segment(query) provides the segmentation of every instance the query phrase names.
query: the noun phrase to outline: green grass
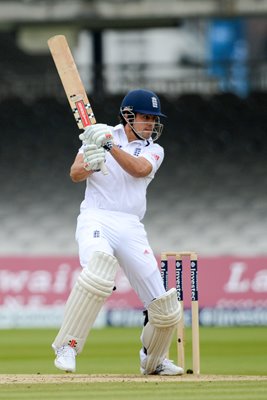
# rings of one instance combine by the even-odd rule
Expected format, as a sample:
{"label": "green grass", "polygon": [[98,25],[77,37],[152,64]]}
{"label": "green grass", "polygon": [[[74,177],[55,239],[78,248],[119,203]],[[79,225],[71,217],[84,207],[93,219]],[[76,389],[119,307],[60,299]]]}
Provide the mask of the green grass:
{"label": "green grass", "polygon": [[[256,400],[267,399],[267,381],[195,382],[184,381],[180,382],[130,382],[94,383],[89,381],[85,383],[44,384],[4,385],[0,386],[0,399],[11,400],[26,399],[62,399],[67,400],[74,399],[135,399],[143,396],[146,400],[153,399],[189,399],[207,400],[211,399]],[[201,374],[210,375],[267,375],[266,340],[266,327],[216,328],[200,328],[201,348]],[[139,370],[140,328],[107,328],[92,331],[82,354],[77,357],[77,374],[139,374]],[[50,346],[57,332],[56,330],[29,330],[29,329],[0,330],[1,356],[0,374],[62,374],[53,365],[54,354]],[[191,330],[186,329],[186,368],[191,368]],[[172,359],[176,360],[175,341],[169,354]]]}
{"label": "green grass", "polygon": [[[266,344],[266,327],[214,328],[200,328],[201,354],[201,374],[212,374],[265,375],[267,371]],[[94,330],[90,334],[83,352],[77,359],[77,373],[86,374],[102,374],[106,373],[121,374],[139,374],[140,328],[108,328]],[[12,330],[0,330],[1,355],[0,374],[9,373],[38,373],[45,374],[57,373],[58,370],[54,368],[53,362],[54,354],[51,348],[51,344],[57,332],[56,330],[44,330],[17,329]],[[186,367],[191,369],[191,329],[186,329]],[[170,354],[171,358],[176,360],[175,342],[173,342]]]}
{"label": "green grass", "polygon": [[48,384],[40,386],[36,385],[25,385],[5,386],[1,387],[0,395],[0,399],[9,400],[25,399],[34,400],[38,399],[47,400],[74,400],[84,399],[127,400],[136,400],[140,399],[151,400],[175,400],[173,399],[199,400],[266,400],[267,396],[266,391],[267,386],[265,382],[229,382],[207,382],[203,383],[193,382],[191,383],[187,382],[177,383],[173,382],[145,383],[134,383],[125,382],[121,383],[108,383],[103,384],[95,383],[54,385]]}

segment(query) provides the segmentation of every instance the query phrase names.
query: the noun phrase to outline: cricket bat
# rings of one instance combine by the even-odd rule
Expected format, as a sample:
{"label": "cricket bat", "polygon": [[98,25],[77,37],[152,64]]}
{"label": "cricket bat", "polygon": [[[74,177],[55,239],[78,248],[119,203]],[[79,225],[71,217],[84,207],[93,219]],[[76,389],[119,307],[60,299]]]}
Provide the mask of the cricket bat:
{"label": "cricket bat", "polygon": [[[48,46],[54,61],[63,86],[75,119],[79,129],[83,130],[88,126],[96,123],[96,121],[91,105],[89,101],[75,62],[65,36],[63,35],[58,35],[51,37],[48,41]],[[109,174],[104,162],[101,164],[101,170],[104,175]]]}

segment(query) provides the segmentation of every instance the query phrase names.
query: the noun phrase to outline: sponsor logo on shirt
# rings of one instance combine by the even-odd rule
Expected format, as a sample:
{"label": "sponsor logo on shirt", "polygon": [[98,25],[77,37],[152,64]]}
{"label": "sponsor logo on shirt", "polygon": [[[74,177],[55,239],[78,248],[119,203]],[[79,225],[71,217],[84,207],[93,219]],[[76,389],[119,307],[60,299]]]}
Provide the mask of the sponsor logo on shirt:
{"label": "sponsor logo on shirt", "polygon": [[155,154],[151,154],[153,158],[157,161],[158,161],[160,157],[158,156],[160,155]]}

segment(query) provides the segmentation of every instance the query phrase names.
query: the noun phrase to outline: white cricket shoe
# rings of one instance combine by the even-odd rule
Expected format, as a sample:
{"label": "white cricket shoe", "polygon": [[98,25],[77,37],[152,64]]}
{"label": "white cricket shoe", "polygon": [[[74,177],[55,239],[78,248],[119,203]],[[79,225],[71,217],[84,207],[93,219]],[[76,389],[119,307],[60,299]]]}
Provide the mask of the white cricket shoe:
{"label": "white cricket shoe", "polygon": [[[156,370],[149,375],[152,375],[171,376],[184,374],[184,370],[180,367],[175,365],[172,360],[165,358],[161,364],[157,366]],[[142,348],[140,351],[140,357],[141,363],[140,372],[145,375],[146,375],[145,367],[146,363],[146,356]]]}
{"label": "white cricket shoe", "polygon": [[56,358],[54,362],[55,365],[58,369],[63,370],[67,372],[75,372],[76,368],[76,354],[77,356],[76,350],[68,345],[65,345],[60,348],[56,349],[52,346],[55,350]]}

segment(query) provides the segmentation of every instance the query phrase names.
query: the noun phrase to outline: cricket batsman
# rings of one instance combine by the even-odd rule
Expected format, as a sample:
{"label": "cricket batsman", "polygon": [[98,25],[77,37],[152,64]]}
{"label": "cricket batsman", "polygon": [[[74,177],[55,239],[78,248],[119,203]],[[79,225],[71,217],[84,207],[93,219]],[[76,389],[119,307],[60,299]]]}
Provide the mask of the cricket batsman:
{"label": "cricket batsman", "polygon": [[[183,374],[184,370],[167,358],[174,331],[181,316],[181,307],[174,288],[166,291],[163,284],[157,262],[149,243],[142,220],[146,211],[146,197],[147,187],[153,179],[164,158],[164,149],[154,142],[160,137],[163,127],[160,118],[165,116],[161,111],[160,99],[151,90],[137,89],[128,92],[122,101],[119,113],[120,121],[114,128],[101,123],[89,126],[80,136],[82,144],[70,170],[70,176],[73,182],[86,182],[85,195],[80,207],[76,230],[76,238],[79,248],[79,258],[82,269],[66,303],[62,325],[52,345],[56,355],[55,366],[63,371],[74,372],[76,368],[76,357],[81,353],[90,331],[103,304],[113,291],[115,278],[118,267],[122,268],[130,283],[147,311],[147,317],[141,335],[140,368],[141,374],[174,375]],[[99,169],[104,161],[110,174],[104,176]]]}

